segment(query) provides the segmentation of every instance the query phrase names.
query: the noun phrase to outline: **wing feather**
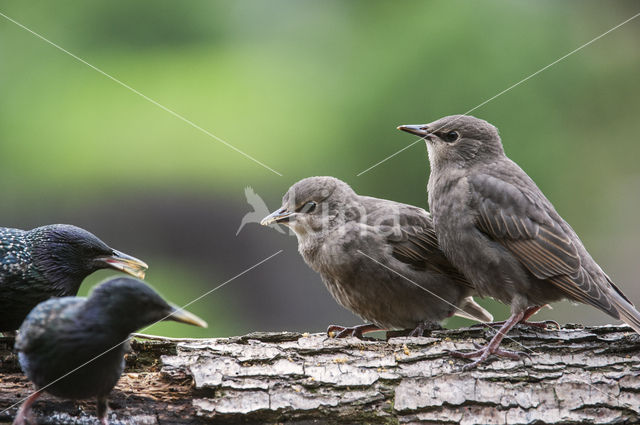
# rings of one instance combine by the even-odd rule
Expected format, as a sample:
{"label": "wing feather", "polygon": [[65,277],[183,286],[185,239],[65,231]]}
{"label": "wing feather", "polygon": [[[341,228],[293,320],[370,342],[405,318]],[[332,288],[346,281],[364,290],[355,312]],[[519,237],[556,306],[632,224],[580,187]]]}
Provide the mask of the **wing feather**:
{"label": "wing feather", "polygon": [[486,175],[478,175],[470,179],[472,198],[478,212],[476,223],[477,228],[490,238],[504,246],[538,279],[547,280],[563,290],[571,298],[594,306],[607,312],[615,317],[619,316],[604,292],[582,266],[579,252],[570,235],[563,228],[563,221],[555,212],[551,214],[547,212],[550,205],[546,199],[541,200],[523,193],[512,185],[498,178]]}
{"label": "wing feather", "polygon": [[471,283],[451,264],[440,249],[436,235],[433,227],[420,227],[413,226],[409,227],[403,227],[401,231],[401,237],[388,239],[388,241],[392,247],[392,253],[393,257],[402,262],[407,264],[416,269],[422,270],[426,270],[447,275],[460,284],[467,287],[472,287]]}

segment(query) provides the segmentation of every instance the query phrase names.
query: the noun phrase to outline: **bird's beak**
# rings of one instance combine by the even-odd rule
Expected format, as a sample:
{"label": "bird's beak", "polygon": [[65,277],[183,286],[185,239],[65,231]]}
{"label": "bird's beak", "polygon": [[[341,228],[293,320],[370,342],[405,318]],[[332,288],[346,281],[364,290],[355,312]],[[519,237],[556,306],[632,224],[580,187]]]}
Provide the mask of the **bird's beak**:
{"label": "bird's beak", "polygon": [[283,207],[262,219],[263,220],[259,223],[264,226],[267,226],[273,223],[288,222],[293,213],[288,211],[286,207]]}
{"label": "bird's beak", "polygon": [[107,267],[119,270],[137,278],[144,279],[146,270],[148,269],[148,265],[144,262],[136,258],[113,249],[113,253],[111,256],[101,257],[97,259]]}
{"label": "bird's beak", "polygon": [[204,328],[208,328],[208,324],[203,320],[197,316],[177,306],[171,305],[172,310],[169,316],[165,320],[170,320],[178,322],[192,325]]}
{"label": "bird's beak", "polygon": [[422,137],[426,137],[430,134],[427,130],[426,125],[422,124],[418,125],[401,125],[396,128],[400,130]]}

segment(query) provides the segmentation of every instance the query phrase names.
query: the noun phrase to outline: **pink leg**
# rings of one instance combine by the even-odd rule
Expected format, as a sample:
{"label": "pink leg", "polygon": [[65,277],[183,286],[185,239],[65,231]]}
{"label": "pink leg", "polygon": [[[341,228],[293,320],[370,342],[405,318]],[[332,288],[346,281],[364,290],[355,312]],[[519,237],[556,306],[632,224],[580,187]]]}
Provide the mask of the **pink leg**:
{"label": "pink leg", "polygon": [[371,324],[365,324],[352,327],[345,327],[337,325],[330,325],[327,329],[327,336],[332,337],[338,338],[353,337],[362,338],[364,333],[384,330],[375,325]]}
{"label": "pink leg", "polygon": [[[519,324],[543,329],[547,329],[549,325],[551,325],[560,330],[560,325],[555,321],[551,320],[547,320],[542,322],[528,322],[527,320],[532,316],[538,312],[543,306],[533,306],[524,311],[524,315]],[[470,327],[493,326],[503,326],[507,321],[498,321],[496,322],[484,323],[480,323],[474,324]]]}
{"label": "pink leg", "polygon": [[29,396],[21,406],[18,411],[16,416],[13,422],[13,425],[24,425],[31,422],[31,408],[34,402],[39,398],[42,393],[40,391],[36,391],[36,392]]}
{"label": "pink leg", "polygon": [[467,353],[455,351],[451,353],[455,356],[465,358],[478,358],[475,361],[464,366],[462,370],[469,370],[474,368],[478,365],[483,362],[492,354],[513,359],[518,359],[527,354],[522,352],[517,352],[499,349],[501,341],[509,330],[523,319],[525,312],[521,312],[512,315],[498,331],[496,335],[491,340],[489,344],[475,351]]}
{"label": "pink leg", "polygon": [[109,425],[108,417],[107,413],[108,413],[107,397],[98,397],[97,400],[97,415],[100,421],[100,425]]}

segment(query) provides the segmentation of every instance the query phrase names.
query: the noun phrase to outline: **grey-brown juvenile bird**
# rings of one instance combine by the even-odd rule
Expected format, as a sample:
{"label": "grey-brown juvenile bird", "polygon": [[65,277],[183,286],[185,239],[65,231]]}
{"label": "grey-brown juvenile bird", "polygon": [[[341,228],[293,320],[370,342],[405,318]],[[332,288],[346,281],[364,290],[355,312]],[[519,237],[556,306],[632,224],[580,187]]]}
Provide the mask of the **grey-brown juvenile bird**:
{"label": "grey-brown juvenile bird", "polygon": [[502,338],[516,323],[525,321],[545,304],[563,299],[567,299],[592,305],[613,317],[624,321],[640,334],[640,314],[628,299],[591,257],[574,231],[561,217],[529,176],[516,164],[505,155],[497,129],[486,121],[471,116],[455,115],[442,118],[430,124],[401,126],[397,128],[422,137],[426,140],[431,168],[431,173],[428,185],[429,203],[440,245],[448,258],[474,285],[479,295],[492,297],[511,306],[511,316],[487,346],[463,357],[478,358],[466,368],[474,367],[492,354],[516,357],[515,353],[499,349]]}
{"label": "grey-brown juvenile bird", "polygon": [[13,331],[17,329],[30,311],[39,303],[53,297],[71,296],[76,295],[83,280],[92,273],[100,269],[109,268],[119,270],[139,278],[144,278],[148,266],[140,260],[113,249],[91,233],[76,226],[60,224],[42,226],[28,231],[10,228],[0,228],[0,331]]}
{"label": "grey-brown juvenile bird", "polygon": [[162,320],[170,320],[205,327],[207,323],[187,311],[168,303],[148,285],[141,281],[127,277],[111,278],[97,286],[88,297],[70,297],[54,298],[39,304],[29,314],[22,325],[15,344],[21,366],[26,375],[37,386],[37,391],[27,398],[16,416],[14,425],[24,425],[29,419],[31,406],[44,391],[58,397],[75,400],[96,397],[98,417],[103,425],[107,424],[107,397],[124,370],[124,356],[128,348],[129,333]]}
{"label": "grey-brown juvenile bird", "polygon": [[448,261],[439,248],[429,214],[423,209],[393,201],[358,195],[344,182],[332,177],[310,177],[295,183],[283,197],[282,207],[262,220],[263,226],[275,222],[287,225],[297,234],[299,251],[307,264],[320,275],[331,294],[339,303],[371,324],[347,328],[340,326],[330,326],[328,331],[336,331],[338,337],[351,335],[361,337],[362,333],[376,330],[411,329],[413,335],[421,335],[425,328],[437,323],[450,316],[457,315],[479,321],[490,321],[493,317],[473,300],[473,287]]}

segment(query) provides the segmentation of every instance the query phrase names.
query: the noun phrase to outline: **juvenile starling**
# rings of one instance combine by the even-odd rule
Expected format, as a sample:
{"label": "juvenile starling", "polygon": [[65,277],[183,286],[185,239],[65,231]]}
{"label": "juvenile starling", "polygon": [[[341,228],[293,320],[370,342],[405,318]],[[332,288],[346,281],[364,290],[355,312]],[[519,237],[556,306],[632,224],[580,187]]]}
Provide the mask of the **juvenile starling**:
{"label": "juvenile starling", "polygon": [[91,233],[75,226],[58,224],[39,227],[29,231],[7,228],[0,228],[0,332],[16,330],[30,311],[39,303],[53,297],[71,296],[76,295],[83,280],[90,274],[100,269],[111,268],[119,270],[139,278],[144,278],[147,265],[142,261],[111,248]]}
{"label": "juvenile starling", "polygon": [[425,329],[454,314],[479,321],[492,320],[492,316],[472,299],[473,288],[465,278],[449,263],[439,248],[429,214],[423,209],[393,201],[358,195],[344,182],[332,177],[310,177],[295,183],[284,196],[281,208],[263,219],[261,224],[281,223],[291,228],[297,236],[299,251],[307,264],[319,274],[331,294],[339,304],[371,323],[351,328],[330,325],[328,332],[335,331],[338,337],[351,336],[361,337],[362,333],[378,330],[406,329],[413,330],[412,335],[421,335]]}
{"label": "juvenile starling", "polygon": [[102,424],[107,424],[107,396],[118,380],[124,369],[124,356],[128,349],[128,339],[131,332],[162,320],[171,320],[203,327],[207,326],[206,322],[192,314],[168,303],[148,285],[139,280],[127,277],[118,277],[105,281],[94,289],[88,298],[82,297],[53,298],[40,304],[30,312],[21,327],[15,344],[21,367],[29,379],[35,384],[37,391],[28,398],[18,411],[14,425],[23,425],[29,417],[31,406],[44,391],[57,397],[74,400],[97,397],[97,415]]}
{"label": "juvenile starling", "polygon": [[511,306],[511,316],[487,346],[473,353],[464,353],[463,358],[479,358],[466,368],[473,368],[492,354],[518,358],[518,354],[498,348],[502,338],[517,323],[524,322],[545,304],[563,299],[589,304],[617,319],[622,319],[640,334],[640,314],[628,299],[591,257],[574,231],[560,216],[549,201],[526,173],[505,155],[497,129],[489,123],[471,116],[456,115],[446,117],[426,125],[402,125],[399,129],[422,137],[426,140],[431,166],[431,173],[428,185],[429,203],[434,220],[435,230],[443,250],[452,263],[473,283],[479,295],[492,297]]}

